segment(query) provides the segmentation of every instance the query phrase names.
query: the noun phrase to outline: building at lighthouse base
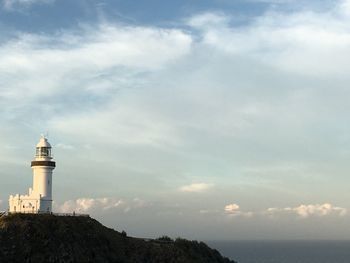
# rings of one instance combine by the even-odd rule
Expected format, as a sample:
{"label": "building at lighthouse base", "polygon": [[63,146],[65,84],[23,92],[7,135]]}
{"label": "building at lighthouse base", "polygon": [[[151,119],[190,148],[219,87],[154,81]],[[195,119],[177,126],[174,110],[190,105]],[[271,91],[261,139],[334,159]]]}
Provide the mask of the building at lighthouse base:
{"label": "building at lighthouse base", "polygon": [[20,195],[18,194],[14,195],[10,195],[9,200],[9,212],[20,213],[49,213],[51,212],[51,208],[52,200],[48,200],[43,198],[40,194],[36,193],[33,192],[31,188],[29,190],[29,195]]}

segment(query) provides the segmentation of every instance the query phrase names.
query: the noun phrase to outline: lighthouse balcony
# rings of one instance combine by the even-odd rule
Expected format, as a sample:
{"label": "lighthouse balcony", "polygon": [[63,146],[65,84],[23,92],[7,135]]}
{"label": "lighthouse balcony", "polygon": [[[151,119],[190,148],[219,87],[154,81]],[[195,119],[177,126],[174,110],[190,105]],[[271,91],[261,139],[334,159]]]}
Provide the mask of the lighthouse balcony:
{"label": "lighthouse balcony", "polygon": [[38,166],[43,166],[55,168],[56,167],[56,163],[53,161],[32,161],[31,163],[31,167]]}

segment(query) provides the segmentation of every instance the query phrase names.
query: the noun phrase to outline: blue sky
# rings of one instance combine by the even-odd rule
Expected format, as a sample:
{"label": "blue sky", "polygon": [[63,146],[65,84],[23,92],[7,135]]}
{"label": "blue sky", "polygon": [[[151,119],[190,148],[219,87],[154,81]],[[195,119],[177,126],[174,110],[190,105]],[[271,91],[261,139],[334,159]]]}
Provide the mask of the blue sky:
{"label": "blue sky", "polygon": [[55,211],[69,212],[73,210],[90,214],[109,226],[125,230],[132,235],[154,237],[164,234],[203,239],[347,239],[349,235],[349,165],[350,127],[347,122],[350,111],[349,107],[350,1],[333,1],[254,0],[246,1],[114,1],[6,0],[1,2],[0,21],[0,164],[1,170],[0,209],[6,209],[8,195],[18,193],[24,194],[31,185],[32,176],[29,165],[40,134],[48,132],[57,164],[54,176]]}

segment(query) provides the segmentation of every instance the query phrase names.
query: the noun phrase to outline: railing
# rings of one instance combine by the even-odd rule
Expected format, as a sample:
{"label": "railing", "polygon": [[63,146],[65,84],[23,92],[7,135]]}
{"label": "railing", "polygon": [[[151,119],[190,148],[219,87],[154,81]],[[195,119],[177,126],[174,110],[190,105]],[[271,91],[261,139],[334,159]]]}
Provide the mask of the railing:
{"label": "railing", "polygon": [[18,214],[33,214],[46,215],[63,216],[80,217],[90,217],[90,215],[89,214],[75,213],[76,212],[70,213],[59,213],[49,212],[51,213],[43,212],[34,212],[36,213],[30,212],[9,212],[1,211],[0,213],[0,217],[5,216],[3,215]]}
{"label": "railing", "polygon": [[56,216],[71,216],[75,217],[73,216],[84,217],[90,217],[90,215],[88,214],[84,214],[78,213],[72,212],[74,213],[49,213]]}
{"label": "railing", "polygon": [[0,211],[0,218],[5,215],[7,215],[7,212],[5,211]]}

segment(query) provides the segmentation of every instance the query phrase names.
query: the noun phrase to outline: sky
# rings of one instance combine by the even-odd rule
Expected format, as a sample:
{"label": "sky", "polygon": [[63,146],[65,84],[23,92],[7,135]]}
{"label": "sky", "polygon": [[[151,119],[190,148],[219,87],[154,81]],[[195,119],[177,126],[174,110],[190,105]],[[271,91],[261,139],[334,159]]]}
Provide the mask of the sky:
{"label": "sky", "polygon": [[152,0],[104,0],[1,0],[0,8],[0,210],[7,210],[9,194],[26,194],[32,183],[31,161],[41,134],[48,136],[57,166],[54,172],[54,211],[87,213],[104,224],[134,236],[145,237],[171,236],[205,240],[350,239],[350,193],[349,189],[350,127],[348,120],[350,113],[350,0],[315,1],[275,0],[185,0],[170,1]]}

